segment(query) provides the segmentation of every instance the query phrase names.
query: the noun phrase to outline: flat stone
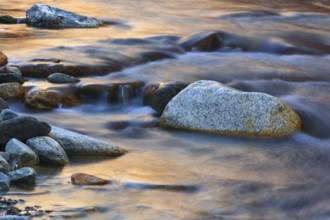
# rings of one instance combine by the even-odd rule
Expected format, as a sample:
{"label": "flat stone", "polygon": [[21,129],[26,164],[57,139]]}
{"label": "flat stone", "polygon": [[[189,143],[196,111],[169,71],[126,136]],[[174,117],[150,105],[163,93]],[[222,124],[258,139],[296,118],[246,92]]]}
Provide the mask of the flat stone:
{"label": "flat stone", "polygon": [[35,165],[39,163],[39,158],[37,154],[28,146],[20,141],[14,138],[7,143],[5,148],[6,152],[10,153],[12,158],[15,159],[20,167],[22,166]]}
{"label": "flat stone", "polygon": [[41,4],[35,4],[26,12],[27,24],[35,27],[48,28],[52,28],[56,29],[61,28],[97,28],[104,25],[102,21],[98,19],[79,15],[78,14],[63,10],[49,5]]}
{"label": "flat stone", "polygon": [[0,145],[4,145],[8,143],[7,142],[13,138],[15,138],[21,141],[24,141],[30,138],[38,136],[43,136],[49,134],[51,127],[46,123],[38,121],[37,119],[29,116],[19,116],[17,117],[0,123]]}
{"label": "flat stone", "polygon": [[7,65],[8,61],[8,59],[6,55],[1,51],[0,52],[0,68],[6,65]]}
{"label": "flat stone", "polygon": [[80,81],[80,80],[72,76],[66,74],[60,73],[54,73],[50,75],[47,78],[48,82],[55,83],[75,83]]}
{"label": "flat stone", "polygon": [[93,175],[86,174],[82,173],[76,173],[71,176],[71,180],[74,185],[104,185],[108,183],[109,183],[109,181],[95,176]]}
{"label": "flat stone", "polygon": [[2,172],[0,172],[0,192],[5,192],[9,190],[10,186],[10,179],[7,175]]}
{"label": "flat stone", "polygon": [[36,175],[37,175],[34,169],[29,167],[25,167],[21,168],[11,172],[8,172],[7,174],[12,182],[22,182],[30,184],[35,184],[36,180]]}
{"label": "flat stone", "polygon": [[7,160],[1,156],[0,157],[0,172],[2,172],[6,173],[12,170],[12,168],[9,164]]}
{"label": "flat stone", "polygon": [[65,152],[59,143],[53,139],[47,136],[41,136],[39,137],[35,137],[27,140],[27,145],[35,152],[39,155],[40,160],[46,163],[63,166],[67,164],[69,160]]}
{"label": "flat stone", "polygon": [[18,98],[16,99],[23,97],[24,93],[25,95],[25,91],[24,89],[20,84],[16,82],[11,82],[13,83],[4,83],[0,84],[0,97],[4,99],[13,99]]}
{"label": "flat stone", "polygon": [[286,136],[301,129],[301,120],[297,114],[291,109],[289,105],[277,98],[264,93],[248,92],[244,92],[227,87],[215,81],[210,81],[202,80],[193,83],[183,90],[168,103],[160,119],[160,125],[164,127],[224,134],[248,136],[264,136],[271,137]]}
{"label": "flat stone", "polygon": [[12,119],[18,116],[18,114],[9,109],[5,109],[1,111],[0,116],[0,122],[1,122]]}
{"label": "flat stone", "polygon": [[122,155],[128,151],[122,149],[115,145],[108,143],[102,141],[91,137],[74,132],[53,126],[52,127],[51,133],[48,135],[58,141],[65,151],[69,156],[105,156],[103,157],[112,156],[118,156]]}

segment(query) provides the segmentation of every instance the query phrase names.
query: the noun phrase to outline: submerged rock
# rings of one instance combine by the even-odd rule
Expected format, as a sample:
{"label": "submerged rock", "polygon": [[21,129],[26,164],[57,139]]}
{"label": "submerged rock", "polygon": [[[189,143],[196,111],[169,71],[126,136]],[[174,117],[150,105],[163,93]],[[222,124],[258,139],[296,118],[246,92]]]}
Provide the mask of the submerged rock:
{"label": "submerged rock", "polygon": [[187,83],[177,81],[173,81],[171,82],[166,82],[151,84],[147,85],[144,91],[143,96],[144,103],[148,105],[158,112],[162,113],[165,107],[169,101],[188,85]]}
{"label": "submerged rock", "polygon": [[72,175],[71,178],[72,183],[76,185],[104,185],[108,183],[109,183],[109,181],[95,176],[93,175],[86,174],[82,173],[76,173]]}
{"label": "submerged rock", "polygon": [[9,109],[3,109],[5,110],[1,111],[0,116],[0,122],[1,122],[12,119],[18,116],[18,114],[17,114],[11,110]]}
{"label": "submerged rock", "polygon": [[49,136],[55,139],[62,146],[66,153],[70,156],[79,156],[77,155],[84,156],[118,156],[122,155],[128,151],[122,149],[115,145],[104,142],[91,137],[67,130],[52,126],[51,132]]}
{"label": "submerged rock", "polygon": [[0,192],[5,192],[9,190],[10,186],[10,178],[5,174],[1,172],[0,173]]}
{"label": "submerged rock", "polygon": [[222,35],[221,37],[220,33],[212,33],[206,32],[208,33],[201,33],[191,37],[190,39],[184,42],[183,42],[181,46],[185,49],[191,51],[213,51],[219,49],[222,45]]}
{"label": "submerged rock", "polygon": [[47,78],[48,81],[52,83],[75,83],[80,81],[80,80],[72,76],[66,74],[60,73],[54,73],[50,75]]}
{"label": "submerged rock", "polygon": [[4,83],[0,84],[0,97],[4,99],[9,99],[20,98],[24,95],[25,91],[23,87],[18,83],[17,82],[14,82],[10,83]]}
{"label": "submerged rock", "polygon": [[31,184],[35,184],[36,179],[36,175],[37,175],[34,169],[29,167],[24,167],[17,170],[7,173],[7,174],[12,182],[22,182]]}
{"label": "submerged rock", "polygon": [[12,158],[16,160],[19,166],[32,165],[38,164],[39,162],[39,158],[37,154],[28,146],[20,141],[14,138],[7,143],[5,148],[6,152],[10,153]]}
{"label": "submerged rock", "polygon": [[38,121],[37,119],[29,116],[19,116],[17,117],[0,123],[0,145],[5,145],[10,139],[15,138],[21,141],[24,141],[28,139],[33,137],[46,135],[50,133],[51,127],[46,123]]}
{"label": "submerged rock", "polygon": [[65,152],[59,143],[53,139],[47,136],[41,136],[39,137],[35,137],[27,140],[27,145],[32,148],[32,150],[38,154],[40,158],[40,160],[46,163],[48,163],[56,165],[66,165],[69,161],[69,160]]}
{"label": "submerged rock", "polygon": [[11,16],[7,15],[2,15],[4,16],[0,16],[0,23],[5,24],[15,24],[17,23],[17,19]]}
{"label": "submerged rock", "polygon": [[97,28],[104,25],[102,21],[98,19],[79,15],[78,14],[63,10],[49,5],[41,4],[35,4],[26,12],[27,24],[35,27],[48,28],[56,28],[54,29],[61,28]]}
{"label": "submerged rock", "polygon": [[271,137],[288,135],[301,129],[301,120],[297,114],[285,103],[277,98],[263,93],[249,92],[244,92],[227,87],[215,81],[207,81],[201,80],[190,85],[171,100],[166,107],[160,119],[160,126],[165,127],[224,134],[251,136],[267,136]]}

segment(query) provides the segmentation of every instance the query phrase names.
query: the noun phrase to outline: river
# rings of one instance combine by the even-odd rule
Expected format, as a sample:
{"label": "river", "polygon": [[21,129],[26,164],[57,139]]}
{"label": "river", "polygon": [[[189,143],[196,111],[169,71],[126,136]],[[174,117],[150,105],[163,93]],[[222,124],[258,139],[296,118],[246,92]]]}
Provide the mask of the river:
{"label": "river", "polygon": [[[0,48],[9,58],[10,63],[16,65],[31,63],[33,59],[60,59],[67,64],[87,64],[94,67],[103,67],[93,76],[82,77],[82,84],[92,84],[117,83],[141,81],[146,84],[155,80],[177,80],[192,82],[201,79],[215,80],[245,91],[256,91],[271,94],[287,102],[301,116],[303,123],[302,131],[285,138],[245,138],[162,129],[153,123],[157,117],[152,109],[142,104],[141,89],[136,90],[134,98],[129,96],[130,86],[121,87],[118,103],[108,103],[105,97],[87,99],[81,106],[59,108],[52,111],[38,111],[29,109],[19,102],[13,102],[10,107],[19,112],[33,115],[49,123],[86,134],[116,144],[129,151],[126,155],[113,159],[87,158],[71,158],[70,164],[61,169],[47,166],[36,167],[38,173],[37,186],[30,190],[12,188],[9,193],[14,198],[23,198],[30,204],[55,211],[43,219],[172,219],[330,219],[330,55],[330,1],[276,0],[167,0],[94,0],[45,0],[44,3],[81,14],[96,17],[106,21],[109,25],[96,29],[70,29],[56,30],[28,27],[24,24],[10,25],[0,25]],[[225,34],[228,46],[214,52],[182,51],[177,45],[194,35],[209,31],[220,31]],[[95,187],[80,187],[69,184],[71,173],[84,172],[113,180],[112,184]],[[0,4],[0,15],[8,14],[20,18],[25,17],[25,11],[37,1],[2,0]],[[171,55],[165,59],[141,61],[139,55],[147,50]],[[43,79],[30,78],[25,85],[44,87],[52,86]]]}

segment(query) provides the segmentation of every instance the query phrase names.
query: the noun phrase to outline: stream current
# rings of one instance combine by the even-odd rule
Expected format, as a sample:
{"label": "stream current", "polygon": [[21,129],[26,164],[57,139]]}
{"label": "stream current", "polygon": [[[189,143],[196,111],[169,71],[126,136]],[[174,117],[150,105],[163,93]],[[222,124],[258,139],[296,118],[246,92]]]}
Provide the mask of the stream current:
{"label": "stream current", "polygon": [[[24,24],[10,25],[0,25],[0,48],[9,58],[10,64],[18,65],[31,63],[38,59],[60,59],[66,64],[86,64],[101,68],[94,76],[82,77],[81,84],[96,84],[123,83],[117,103],[110,103],[102,95],[79,106],[58,108],[52,111],[38,111],[27,108],[20,102],[11,102],[11,108],[21,113],[33,115],[42,120],[60,127],[80,132],[116,144],[130,152],[125,155],[114,159],[86,158],[71,158],[70,164],[61,169],[47,166],[35,167],[38,173],[37,186],[31,190],[13,188],[9,191],[10,197],[25,199],[30,205],[40,205],[44,209],[54,210],[47,218],[100,219],[271,219],[330,219],[330,213],[330,5],[330,1],[258,0],[164,0],[94,0],[44,0],[43,2],[69,11],[106,20],[109,25],[96,29],[68,29],[56,30],[32,28]],[[155,111],[142,104],[141,89],[135,91],[136,95],[132,98],[129,94],[132,88],[123,82],[142,81],[146,84],[152,81],[167,80],[177,80],[192,82],[201,79],[215,80],[241,90],[263,92],[278,97],[286,102],[299,114],[303,122],[303,131],[284,138],[245,138],[161,129],[155,122]],[[226,46],[213,52],[184,51],[177,45],[197,34],[210,31],[224,33]],[[71,174],[78,172],[93,174],[114,181],[107,186],[77,187],[69,183]],[[1,0],[0,5],[0,15],[6,14],[20,18],[25,17],[25,11],[38,1]],[[138,55],[147,51],[171,55],[157,60],[142,58]],[[30,78],[25,85],[41,87],[54,87],[43,79]]]}

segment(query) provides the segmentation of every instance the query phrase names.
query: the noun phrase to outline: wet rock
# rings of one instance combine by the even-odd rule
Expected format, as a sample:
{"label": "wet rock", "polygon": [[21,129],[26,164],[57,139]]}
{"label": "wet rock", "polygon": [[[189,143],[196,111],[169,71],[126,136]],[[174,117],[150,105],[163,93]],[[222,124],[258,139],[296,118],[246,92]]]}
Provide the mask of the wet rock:
{"label": "wet rock", "polygon": [[185,42],[183,42],[181,46],[185,49],[191,51],[213,51],[219,49],[222,45],[222,35],[221,37],[220,33],[211,33],[207,32],[209,33],[201,33],[191,37],[191,39],[190,39]]}
{"label": "wet rock", "polygon": [[249,136],[265,136],[270,137],[285,136],[301,129],[301,120],[297,114],[290,108],[290,106],[277,98],[263,93],[248,92],[244,92],[227,87],[217,82],[201,80],[190,85],[171,100],[166,107],[160,119],[160,126],[166,127],[196,131],[200,131],[225,134]]}
{"label": "wet rock", "polygon": [[2,172],[6,173],[12,170],[12,168],[9,164],[7,160],[1,156],[0,157],[0,172]]}
{"label": "wet rock", "polygon": [[0,152],[0,157],[3,157],[8,163],[11,159],[11,157],[10,153],[4,152]]}
{"label": "wet rock", "polygon": [[166,82],[151,84],[147,85],[144,91],[143,96],[144,103],[148,105],[158,112],[162,113],[164,109],[168,102],[182,90],[188,86],[188,84],[183,82],[175,81],[171,81],[173,82]]}
{"label": "wet rock", "polygon": [[20,82],[22,81],[13,75],[8,73],[0,73],[0,83],[7,83],[16,82],[21,84],[24,82]]}
{"label": "wet rock", "polygon": [[5,174],[1,172],[0,173],[0,192],[5,192],[9,190],[10,185],[10,181],[9,177]]}
{"label": "wet rock", "polygon": [[10,153],[12,158],[15,159],[20,167],[23,166],[34,165],[39,163],[39,158],[37,154],[28,146],[20,141],[14,138],[7,143],[5,148],[6,152]]}
{"label": "wet rock", "polygon": [[61,73],[54,73],[50,75],[49,75],[47,79],[49,82],[54,83],[75,83],[80,81],[80,80],[72,76]]}
{"label": "wet rock", "polygon": [[12,82],[14,83],[6,83],[0,84],[0,97],[4,99],[11,99],[20,98],[24,95],[25,91],[23,87],[18,83],[16,82]]}
{"label": "wet rock", "polygon": [[17,19],[11,16],[7,15],[2,15],[4,16],[0,16],[0,23],[5,24],[15,24],[17,23]]}
{"label": "wet rock", "polygon": [[12,182],[22,182],[30,184],[35,184],[36,180],[36,175],[37,175],[34,169],[29,167],[25,167],[21,168],[11,172],[8,172],[7,174]]}
{"label": "wet rock", "polygon": [[19,83],[22,84],[26,81],[22,74],[22,73],[18,67],[14,66],[8,66],[10,65],[6,66],[5,71],[7,73],[17,78]]}
{"label": "wet rock", "polygon": [[54,7],[49,5],[41,4],[35,4],[26,12],[27,24],[35,27],[48,28],[52,28],[56,29],[61,28],[96,28],[102,26],[103,22],[101,20],[80,15]]}
{"label": "wet rock", "polygon": [[1,68],[7,65],[8,61],[7,57],[1,50],[0,52],[0,71],[1,69]]}
{"label": "wet rock", "polygon": [[104,185],[108,183],[109,183],[109,181],[95,176],[93,175],[86,174],[82,173],[76,173],[72,175],[71,178],[72,183],[76,185]]}
{"label": "wet rock", "polygon": [[12,215],[5,215],[7,216],[0,217],[0,220],[31,220],[31,217],[26,216]]}
{"label": "wet rock", "polygon": [[67,93],[54,90],[50,89],[44,89],[42,90],[32,90],[28,92],[25,98],[25,104],[30,107],[33,108],[44,110],[50,110],[56,108],[57,108],[61,105],[70,106],[75,106],[81,104],[81,100],[78,97],[71,93]]}
{"label": "wet rock", "polygon": [[115,145],[101,141],[97,139],[84,135],[74,132],[63,129],[53,126],[51,132],[49,136],[55,139],[62,146],[66,153],[70,156],[102,156],[106,157],[107,156],[118,156],[122,155],[128,151],[122,149]]}
{"label": "wet rock", "polygon": [[62,165],[60,166],[66,165],[69,161],[69,160],[65,152],[59,143],[53,139],[49,137],[45,136],[41,136],[39,137],[35,137],[27,140],[27,145],[35,152],[39,155],[40,160],[46,163],[48,163],[56,165]]}
{"label": "wet rock", "polygon": [[0,123],[0,145],[5,145],[10,139],[15,138],[21,141],[24,141],[30,138],[38,136],[43,136],[49,134],[51,127],[46,123],[38,121],[37,119],[29,116],[19,116],[17,117]]}
{"label": "wet rock", "polygon": [[7,102],[1,98],[0,99],[0,112],[4,110],[5,109],[9,109],[9,106]]}
{"label": "wet rock", "polygon": [[0,116],[0,122],[1,122],[12,119],[18,116],[18,114],[17,114],[11,110],[9,109],[3,109],[5,110],[1,111]]}

